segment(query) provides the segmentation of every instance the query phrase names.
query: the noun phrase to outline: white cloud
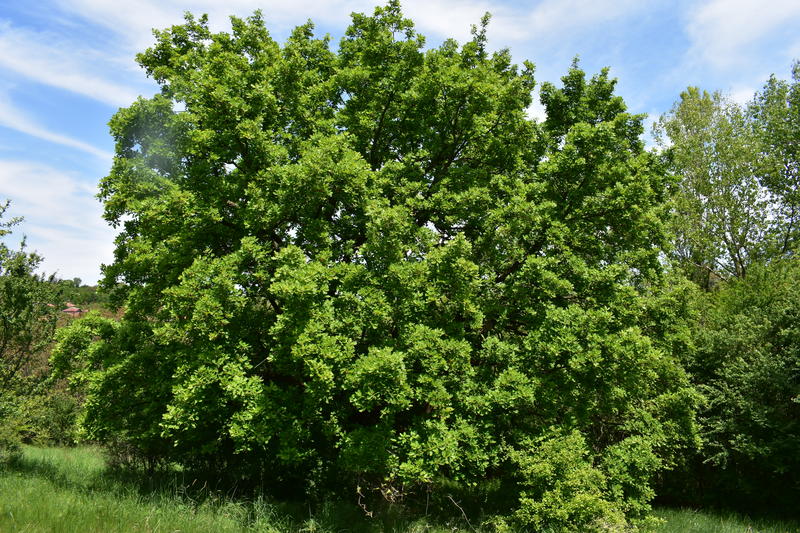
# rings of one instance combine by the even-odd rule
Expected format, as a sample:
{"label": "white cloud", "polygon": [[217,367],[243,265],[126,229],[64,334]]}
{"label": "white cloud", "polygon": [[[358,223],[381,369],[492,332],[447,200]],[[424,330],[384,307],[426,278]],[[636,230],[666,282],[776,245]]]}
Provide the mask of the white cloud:
{"label": "white cloud", "polygon": [[93,23],[111,30],[123,40],[122,46],[132,51],[137,52],[152,44],[153,40],[151,28],[160,28],[174,24],[179,23],[181,19],[181,11],[174,9],[173,2],[167,0],[163,1],[131,0],[127,1],[123,10],[118,4],[104,0],[56,0],[56,4],[60,5],[65,12],[79,16]]}
{"label": "white cloud", "polygon": [[125,3],[125,8],[121,10],[118,4],[104,0],[55,0],[65,12],[73,14],[118,33],[132,51],[140,51],[153,43],[152,28],[161,29],[183,22],[183,13],[189,11],[196,15],[207,13],[212,30],[217,31],[229,29],[229,15],[246,16],[261,8],[269,28],[276,24],[293,27],[311,18],[316,22],[341,25],[347,21],[352,11],[372,11],[376,2],[364,0],[334,0],[323,2],[316,0],[234,0],[222,3],[215,0],[199,0],[192,2],[181,0],[130,0]]}
{"label": "white cloud", "polygon": [[471,38],[471,27],[480,23],[482,16],[487,12],[491,13],[492,17],[487,33],[491,44],[499,44],[524,37],[525,31],[520,19],[509,10],[484,1],[434,0],[411,0],[403,3],[404,14],[415,22],[420,32],[444,38],[453,38],[463,43]]}
{"label": "white cloud", "polygon": [[44,140],[77,149],[109,161],[113,158],[113,154],[97,148],[85,142],[60,134],[50,131],[36,123],[21,112],[14,108],[7,98],[0,96],[0,125]]}
{"label": "white cloud", "polygon": [[[123,10],[108,0],[55,0],[65,11],[110,29],[124,38],[132,50],[139,51],[152,44],[151,28],[162,28],[181,23],[184,11],[190,11],[195,14],[208,13],[212,30],[228,29],[228,15],[245,16],[261,8],[269,28],[280,27],[286,29],[302,23],[309,18],[319,25],[333,26],[335,30],[343,31],[348,23],[352,12],[372,13],[376,5],[384,5],[383,1],[365,0],[236,0],[221,3],[216,0],[129,0]],[[436,37],[456,37],[460,42],[469,39],[471,25],[478,24],[485,11],[494,15],[489,28],[489,37],[507,42],[556,37],[560,39],[565,31],[579,30],[603,22],[631,15],[647,7],[645,3],[634,0],[545,0],[522,7],[511,8],[490,0],[405,0],[402,5],[405,15],[413,19],[421,32]]]}
{"label": "white cloud", "polygon": [[[686,28],[692,44],[688,54],[699,61],[718,69],[727,69],[740,66],[744,60],[756,57],[759,50],[755,47],[756,43],[782,28],[796,28],[800,20],[800,3],[796,0],[774,0],[766,4],[748,0],[713,0],[700,5],[689,14],[690,20]],[[787,52],[800,41],[795,30],[794,42],[787,47]]]}
{"label": "white cloud", "polygon": [[41,83],[70,91],[115,106],[129,105],[137,96],[138,92],[128,86],[110,81],[103,75],[96,72],[115,62],[115,58],[106,52],[91,50],[54,35],[17,29],[5,24],[0,27],[0,67]]}
{"label": "white cloud", "polygon": [[526,110],[527,118],[533,119],[537,122],[541,123],[547,118],[547,114],[546,109],[540,100],[540,93],[538,88],[533,95],[532,101]]}
{"label": "white cloud", "polygon": [[57,271],[58,276],[65,279],[79,277],[86,283],[95,283],[100,275],[99,267],[102,262],[109,263],[113,257],[113,240],[116,233],[102,220],[102,206],[94,197],[97,189],[79,182],[74,176],[41,164],[21,161],[0,161],[0,191],[13,202],[7,215],[24,217],[23,223],[15,229],[16,237],[26,234],[29,250],[35,250],[45,258],[41,269],[49,274]]}
{"label": "white cloud", "polygon": [[[756,91],[753,87],[747,86],[737,86],[730,91],[729,95],[732,101],[742,106],[746,105],[753,100]],[[766,80],[768,76],[763,76],[762,79]]]}
{"label": "white cloud", "polygon": [[560,35],[567,31],[585,29],[604,22],[612,21],[619,18],[632,16],[637,12],[646,8],[646,3],[634,0],[545,0],[537,5],[535,9],[530,12],[526,22],[527,31],[526,36],[533,37],[540,35]]}
{"label": "white cloud", "polygon": [[490,42],[503,47],[511,43],[532,42],[540,44],[544,42],[564,44],[566,35],[598,29],[598,25],[634,15],[646,7],[644,3],[633,0],[545,0],[513,8],[490,1],[472,0],[406,0],[403,4],[404,12],[417,23],[422,33],[432,33],[440,37],[454,37],[462,42],[469,39],[471,26],[479,22],[484,13],[489,12],[492,18],[487,32]]}

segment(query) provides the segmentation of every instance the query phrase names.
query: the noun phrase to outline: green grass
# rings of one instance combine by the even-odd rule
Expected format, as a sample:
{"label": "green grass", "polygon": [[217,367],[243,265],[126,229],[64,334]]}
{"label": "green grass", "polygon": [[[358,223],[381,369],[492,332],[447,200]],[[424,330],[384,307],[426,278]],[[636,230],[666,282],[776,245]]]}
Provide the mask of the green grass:
{"label": "green grass", "polygon": [[[0,532],[106,533],[123,532],[192,532],[369,533],[387,532],[406,533],[452,533],[460,531],[475,531],[459,516],[435,521],[404,516],[399,508],[376,520],[365,518],[354,502],[328,503],[313,509],[304,504],[268,501],[263,499],[243,498],[234,494],[212,490],[179,472],[168,472],[150,476],[122,475],[106,469],[102,452],[96,448],[48,448],[26,447],[22,460],[0,471]],[[656,533],[779,533],[800,532],[799,523],[753,519],[733,514],[717,514],[688,510],[660,509],[654,514],[663,520]]]}
{"label": "green grass", "polygon": [[180,472],[161,473],[148,478],[116,474],[106,469],[102,452],[96,448],[39,448],[25,446],[23,459],[0,471],[0,532],[106,533],[121,532],[206,532],[325,533],[330,532],[375,533],[379,532],[428,533],[471,531],[460,518],[434,525],[395,513],[388,513],[380,520],[369,519],[351,502],[340,504],[326,503],[312,509],[306,504],[275,502],[258,499],[244,499],[231,494],[207,489],[207,484],[188,479]]}
{"label": "green grass", "polygon": [[793,521],[772,520],[764,518],[750,518],[746,516],[729,512],[708,512],[686,509],[662,509],[656,509],[654,515],[665,521],[656,531],[660,533],[793,533],[800,532],[800,523]]}
{"label": "green grass", "polygon": [[250,526],[259,527],[260,516],[252,520],[247,516],[245,506],[228,503],[195,505],[166,491],[158,491],[143,495],[132,485],[128,485],[105,474],[103,459],[98,451],[90,448],[72,449],[48,449],[26,448],[24,459],[0,476],[0,532],[65,532],[180,531],[187,532],[198,531],[246,531]]}

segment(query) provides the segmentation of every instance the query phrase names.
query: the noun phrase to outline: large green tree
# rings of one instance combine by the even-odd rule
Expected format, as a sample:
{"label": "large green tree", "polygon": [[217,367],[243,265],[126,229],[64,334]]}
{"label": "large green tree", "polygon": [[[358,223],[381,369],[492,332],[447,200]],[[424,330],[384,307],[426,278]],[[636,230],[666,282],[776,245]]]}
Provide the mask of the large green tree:
{"label": "large green tree", "polygon": [[606,71],[589,79],[574,64],[559,86],[544,83],[541,92],[548,118],[539,125],[526,116],[534,85],[532,64],[512,65],[509,51],[488,52],[484,22],[463,46],[450,39],[430,50],[394,1],[369,16],[356,13],[336,53],[305,24],[281,46],[269,37],[260,15],[233,20],[231,33],[211,33],[203,17],[155,34],[158,42],[137,58],[162,91],[119,111],[110,122],[117,152],[111,174],[100,182],[106,218],[120,228],[113,264],[105,266],[105,284],[126,309],[121,323],[92,317],[65,331],[53,361],[87,388],[86,429],[93,438],[125,441],[146,455],[252,475],[261,472],[286,485],[372,487],[391,500],[449,479],[469,487],[495,479],[513,487],[519,502],[513,517],[528,528],[585,529],[617,526],[646,512],[652,478],[682,446],[693,444],[693,394],[679,365],[667,350],[671,323],[657,307],[666,177],[657,160],[643,149],[641,116],[628,114]]}

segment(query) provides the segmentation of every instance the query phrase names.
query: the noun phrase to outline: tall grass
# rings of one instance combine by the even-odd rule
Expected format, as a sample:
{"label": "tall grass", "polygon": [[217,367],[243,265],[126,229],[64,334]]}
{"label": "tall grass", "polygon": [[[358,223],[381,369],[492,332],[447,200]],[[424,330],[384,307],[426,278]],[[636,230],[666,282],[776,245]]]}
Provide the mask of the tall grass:
{"label": "tall grass", "polygon": [[708,512],[686,509],[662,509],[656,510],[655,515],[663,520],[662,525],[657,529],[658,533],[670,533],[674,532],[693,533],[800,533],[800,523],[792,521],[762,518],[753,518],[731,512]]}
{"label": "tall grass", "polygon": [[226,532],[254,530],[269,531],[284,531],[279,523],[264,524],[261,516],[249,517],[243,504],[213,502],[194,505],[192,501],[162,489],[144,495],[138,488],[106,474],[102,457],[96,449],[48,449],[26,448],[24,457],[0,478],[0,531],[7,532],[159,532],[163,531],[200,532]]}
{"label": "tall grass", "polygon": [[332,532],[375,533],[380,532],[431,533],[468,531],[455,521],[433,524],[389,512],[379,520],[369,519],[351,502],[345,504],[325,503],[312,508],[308,504],[273,502],[259,497],[243,499],[232,492],[213,489],[207,481],[199,482],[178,471],[163,472],[150,475],[114,472],[106,469],[102,452],[96,448],[47,448],[25,447],[23,458],[0,472],[0,532],[106,533],[127,532],[210,532],[321,533]]}
{"label": "tall grass", "polygon": [[[212,487],[208,481],[200,482],[180,470],[150,474],[107,470],[101,450],[92,447],[72,448],[47,448],[25,447],[23,459],[0,471],[0,533],[20,532],[65,533],[191,532],[338,533],[452,533],[460,531],[480,532],[457,514],[450,518],[414,518],[403,514],[401,507],[381,514],[381,518],[367,519],[353,502],[329,502],[312,508],[307,504],[272,501],[259,497],[247,497]],[[655,515],[663,520],[656,533],[800,533],[800,523],[758,520],[731,514],[714,514],[689,510],[659,509]]]}

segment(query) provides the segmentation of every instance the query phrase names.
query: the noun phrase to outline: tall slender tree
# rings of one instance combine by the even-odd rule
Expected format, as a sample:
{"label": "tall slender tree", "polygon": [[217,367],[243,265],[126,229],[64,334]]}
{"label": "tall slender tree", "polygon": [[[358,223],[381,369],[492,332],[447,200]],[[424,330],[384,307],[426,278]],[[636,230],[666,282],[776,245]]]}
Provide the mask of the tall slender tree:
{"label": "tall slender tree", "polygon": [[767,82],[761,92],[757,93],[751,107],[754,129],[761,142],[761,150],[759,156],[761,182],[768,193],[772,205],[771,220],[771,234],[769,255],[773,257],[796,255],[800,237],[800,62],[796,62],[793,67],[792,82],[781,80],[773,76]]}
{"label": "tall slender tree", "polygon": [[718,92],[711,94],[692,87],[681,93],[680,100],[657,123],[656,138],[664,150],[677,180],[673,201],[672,227],[674,236],[673,256],[690,278],[707,288],[717,281],[734,277],[745,277],[749,265],[763,253],[763,243],[768,227],[768,200],[759,181],[759,138],[752,129],[745,110]]}
{"label": "tall slender tree", "polygon": [[[10,249],[4,242],[0,241],[0,394],[6,394],[20,386],[20,380],[30,368],[33,358],[41,355],[42,351],[52,340],[56,317],[52,302],[54,291],[36,271],[42,259],[37,254],[27,252],[23,241],[19,250]],[[9,235],[12,227],[20,222],[19,218],[1,221],[9,206],[9,202],[0,205],[0,238]]]}
{"label": "tall slender tree", "polygon": [[[42,258],[25,250],[24,240],[19,249],[10,248],[0,239],[0,463],[18,451],[19,443],[19,398],[30,392],[36,375],[35,369],[40,369],[46,358],[44,351],[52,342],[56,319],[55,308],[51,307],[54,293],[51,285],[35,272]],[[7,236],[20,219],[1,220],[9,206],[9,202],[0,204],[0,238]]]}

